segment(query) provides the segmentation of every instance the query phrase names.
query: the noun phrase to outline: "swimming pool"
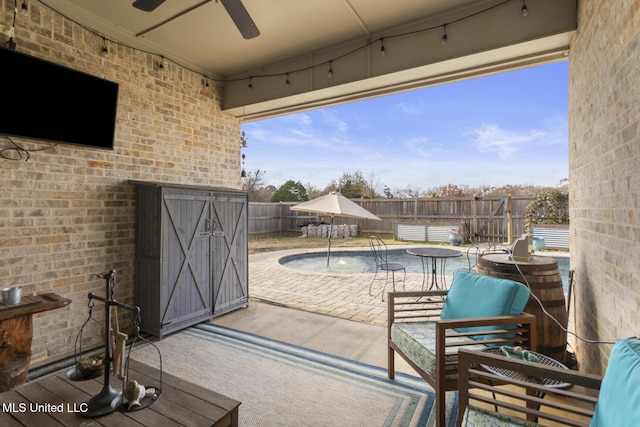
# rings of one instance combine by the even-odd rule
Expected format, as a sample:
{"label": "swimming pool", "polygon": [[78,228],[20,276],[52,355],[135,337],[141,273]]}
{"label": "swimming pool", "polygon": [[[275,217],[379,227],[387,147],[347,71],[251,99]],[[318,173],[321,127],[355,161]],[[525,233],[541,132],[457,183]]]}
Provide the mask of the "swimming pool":
{"label": "swimming pool", "polygon": [[[346,251],[332,252],[328,267],[327,263],[327,251],[299,254],[284,256],[278,260],[281,265],[291,268],[309,272],[339,274],[352,274],[375,273],[375,265],[371,251]],[[388,261],[403,264],[406,269],[407,273],[423,273],[422,261],[420,257],[407,254],[406,249],[393,249],[388,251]],[[469,263],[465,252],[461,257],[447,259],[445,266],[445,275],[452,275],[456,270],[469,268]],[[558,263],[558,270],[562,279],[564,291],[568,292],[568,280],[570,265],[568,257],[553,257]],[[476,260],[471,260],[473,266]]]}

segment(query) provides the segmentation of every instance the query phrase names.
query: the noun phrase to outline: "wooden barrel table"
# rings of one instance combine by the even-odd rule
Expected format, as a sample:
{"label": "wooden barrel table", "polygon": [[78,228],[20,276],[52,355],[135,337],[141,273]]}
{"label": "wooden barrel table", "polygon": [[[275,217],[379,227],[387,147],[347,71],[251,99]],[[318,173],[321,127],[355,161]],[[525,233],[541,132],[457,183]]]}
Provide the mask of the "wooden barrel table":
{"label": "wooden barrel table", "polygon": [[[499,253],[483,254],[478,258],[477,273],[489,276],[508,279],[528,285],[532,294],[526,306],[525,311],[536,316],[536,324],[538,340],[538,346],[536,351],[552,358],[564,364],[566,360],[567,332],[568,316],[562,282],[558,269],[557,261],[551,257],[530,256],[527,260],[519,261],[514,261],[510,254]],[[558,321],[553,320],[549,315]]]}

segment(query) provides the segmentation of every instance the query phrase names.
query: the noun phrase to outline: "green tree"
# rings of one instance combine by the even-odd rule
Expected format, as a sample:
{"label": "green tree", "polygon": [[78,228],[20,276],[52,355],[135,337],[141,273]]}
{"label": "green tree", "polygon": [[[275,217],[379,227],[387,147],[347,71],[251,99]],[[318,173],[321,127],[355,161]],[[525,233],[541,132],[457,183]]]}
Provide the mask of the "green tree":
{"label": "green tree", "polygon": [[365,178],[364,173],[357,171],[353,173],[345,172],[337,182],[334,179],[324,190],[325,194],[333,191],[337,191],[347,198],[364,198],[371,199],[377,197],[377,193],[376,188],[378,184],[374,174],[370,173],[369,178]]}
{"label": "green tree", "polygon": [[271,199],[271,202],[282,202],[280,201],[296,202],[307,201],[308,197],[305,188],[300,181],[289,180],[276,190]]}
{"label": "green tree", "polygon": [[259,193],[260,189],[264,187],[264,176],[266,172],[257,168],[255,171],[249,171],[245,177],[241,178],[243,191],[246,191],[248,194],[249,201],[267,201],[265,200],[259,200]]}
{"label": "green tree", "polygon": [[387,198],[393,198],[394,196],[394,195],[390,188],[386,185],[385,184],[383,191],[384,197]]}
{"label": "green tree", "polygon": [[540,192],[535,195],[534,199],[525,209],[524,215],[525,219],[525,227],[527,228],[534,224],[569,224],[569,195],[567,187],[562,188],[554,188],[545,190]]}
{"label": "green tree", "polygon": [[361,188],[356,184],[349,179],[345,179],[341,184],[340,192],[344,197],[349,198],[359,198],[363,197],[362,195]]}

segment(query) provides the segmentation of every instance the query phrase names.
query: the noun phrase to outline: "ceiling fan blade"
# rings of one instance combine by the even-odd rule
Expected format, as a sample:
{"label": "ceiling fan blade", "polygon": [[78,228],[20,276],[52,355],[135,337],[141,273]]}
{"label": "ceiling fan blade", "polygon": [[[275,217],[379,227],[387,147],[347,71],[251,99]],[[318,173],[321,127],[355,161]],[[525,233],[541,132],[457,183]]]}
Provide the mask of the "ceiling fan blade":
{"label": "ceiling fan blade", "polygon": [[150,12],[154,10],[162,4],[166,0],[137,0],[131,5],[134,7],[138,9],[146,12]]}
{"label": "ceiling fan blade", "polygon": [[260,32],[244,6],[241,0],[220,0],[240,32],[245,39],[249,39],[259,36]]}

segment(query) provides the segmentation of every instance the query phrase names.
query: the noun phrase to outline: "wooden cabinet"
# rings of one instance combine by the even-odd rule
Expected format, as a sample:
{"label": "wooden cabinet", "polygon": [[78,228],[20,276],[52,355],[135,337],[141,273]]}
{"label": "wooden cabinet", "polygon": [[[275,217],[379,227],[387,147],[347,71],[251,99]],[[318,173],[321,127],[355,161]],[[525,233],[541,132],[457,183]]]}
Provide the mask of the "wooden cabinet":
{"label": "wooden cabinet", "polygon": [[229,189],[181,186],[156,183],[132,182],[136,187],[136,281],[135,300],[141,311],[141,330],[159,337],[247,305],[248,299],[248,198],[246,193]]}

